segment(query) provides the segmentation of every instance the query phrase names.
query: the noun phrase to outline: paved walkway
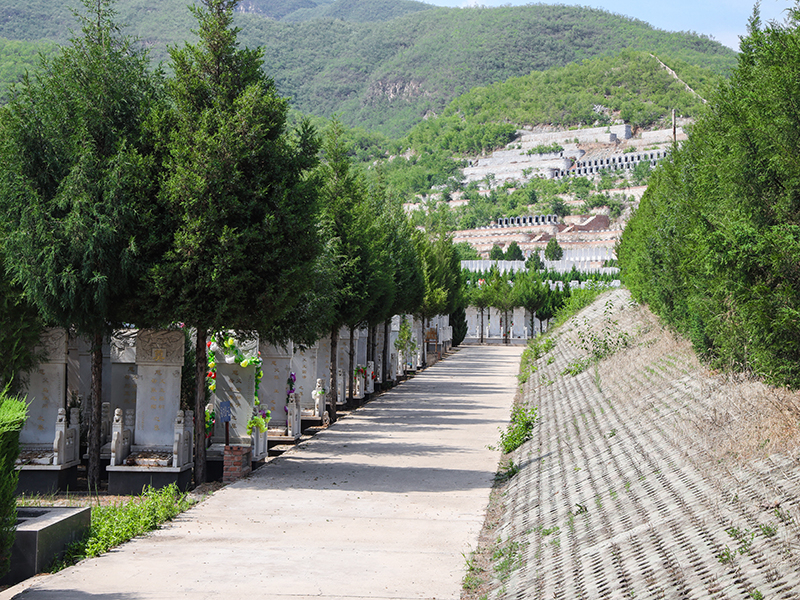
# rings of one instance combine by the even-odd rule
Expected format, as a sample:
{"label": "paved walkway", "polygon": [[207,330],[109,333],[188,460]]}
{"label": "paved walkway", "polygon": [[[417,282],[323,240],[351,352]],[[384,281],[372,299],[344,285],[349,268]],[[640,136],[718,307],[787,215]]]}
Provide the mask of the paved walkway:
{"label": "paved walkway", "polygon": [[467,347],[345,418],[297,448],[256,471],[251,477],[226,487],[161,530],[56,574],[34,578],[20,594],[21,585],[0,594],[0,598],[123,600],[188,598],[196,599],[281,598],[391,598],[459,598],[467,553],[476,545],[499,455],[486,447],[498,441],[498,428],[506,425],[516,386],[516,374],[522,347]]}

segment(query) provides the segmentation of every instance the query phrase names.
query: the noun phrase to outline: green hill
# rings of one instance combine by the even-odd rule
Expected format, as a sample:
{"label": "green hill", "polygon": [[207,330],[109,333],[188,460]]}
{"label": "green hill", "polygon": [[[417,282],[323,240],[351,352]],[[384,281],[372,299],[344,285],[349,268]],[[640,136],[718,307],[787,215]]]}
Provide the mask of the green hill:
{"label": "green hill", "polygon": [[[627,49],[653,53],[669,64],[679,60],[723,75],[735,64],[736,53],[709,38],[688,33],[671,33],[655,29],[643,22],[595,9],[540,4],[515,7],[454,9],[438,8],[408,0],[243,0],[237,16],[242,44],[265,49],[265,69],[274,79],[281,94],[291,97],[295,108],[306,113],[323,116],[339,114],[344,122],[398,137],[426,117],[441,113],[450,101],[472,89],[599,56],[613,56]],[[186,0],[120,0],[116,5],[120,22],[150,50],[154,61],[167,59],[167,47],[193,38],[194,19],[186,7]],[[0,0],[0,36],[12,40],[65,42],[76,25],[67,4],[33,0],[21,5],[15,0]]]}
{"label": "green hill", "polygon": [[598,10],[559,6],[534,5],[487,9],[433,9],[378,23],[355,23],[335,19],[289,24],[250,17],[242,20],[244,40],[265,46],[268,69],[281,91],[292,97],[298,110],[325,115],[341,112],[344,122],[397,136],[429,114],[439,114],[450,100],[474,88],[593,57],[614,55],[626,49],[649,51],[665,59],[677,59],[724,74],[735,62],[735,53],[710,39],[684,33],[669,33],[653,29],[645,23]]}
{"label": "green hill", "polygon": [[[723,78],[712,71],[677,60],[667,59],[660,61],[658,57],[646,52],[625,51],[613,57],[601,57],[507,80],[490,86],[474,88],[451,102],[442,113],[443,118],[458,116],[467,123],[510,123],[519,126],[545,124],[563,127],[607,125],[618,119],[637,127],[649,128],[668,125],[672,109],[676,109],[679,116],[696,117],[705,99]],[[416,127],[421,130],[432,121],[425,121]],[[677,76],[668,73],[664,66],[671,68]]]}
{"label": "green hill", "polygon": [[288,22],[298,22],[319,19],[336,19],[354,22],[378,22],[387,21],[408,14],[435,8],[426,3],[407,0],[370,0],[366,2],[362,0],[339,0],[334,2],[317,2],[318,6],[312,9],[299,9],[285,15],[281,20]]}

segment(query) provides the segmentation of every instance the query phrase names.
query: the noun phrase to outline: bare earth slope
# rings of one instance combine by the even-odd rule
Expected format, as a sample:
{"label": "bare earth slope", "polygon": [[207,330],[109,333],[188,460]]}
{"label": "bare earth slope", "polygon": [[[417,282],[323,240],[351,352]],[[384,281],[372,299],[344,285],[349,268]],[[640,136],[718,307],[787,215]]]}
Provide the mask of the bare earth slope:
{"label": "bare earth slope", "polygon": [[[626,290],[617,290],[604,296],[555,332],[556,347],[537,361],[537,368],[524,387],[524,401],[539,407],[539,419],[533,439],[514,452],[513,461],[522,468],[505,488],[497,545],[517,560],[511,570],[501,571],[492,598],[593,599],[608,598],[785,599],[800,598],[800,474],[798,422],[800,411],[799,395],[744,380],[732,381],[710,372],[697,362],[689,345],[663,330],[649,311],[632,303]],[[573,376],[562,372],[593,347],[623,339],[630,334],[628,347]]]}

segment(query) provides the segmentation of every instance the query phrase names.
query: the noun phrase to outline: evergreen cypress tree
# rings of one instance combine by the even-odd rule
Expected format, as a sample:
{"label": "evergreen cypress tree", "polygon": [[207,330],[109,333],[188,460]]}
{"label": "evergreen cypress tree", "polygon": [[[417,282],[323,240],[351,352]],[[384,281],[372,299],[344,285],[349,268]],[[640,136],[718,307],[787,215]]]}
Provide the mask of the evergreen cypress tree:
{"label": "evergreen cypress tree", "polygon": [[99,485],[102,342],[114,325],[136,318],[136,306],[131,303],[149,261],[148,252],[157,246],[160,217],[156,196],[159,162],[147,120],[160,99],[158,79],[148,72],[148,58],[133,48],[129,39],[119,34],[110,0],[85,0],[81,34],[51,59],[42,59],[40,69],[13,91],[10,103],[0,111],[0,211],[5,222],[5,264],[47,323],[73,328],[92,340],[92,380],[88,483],[92,489]]}

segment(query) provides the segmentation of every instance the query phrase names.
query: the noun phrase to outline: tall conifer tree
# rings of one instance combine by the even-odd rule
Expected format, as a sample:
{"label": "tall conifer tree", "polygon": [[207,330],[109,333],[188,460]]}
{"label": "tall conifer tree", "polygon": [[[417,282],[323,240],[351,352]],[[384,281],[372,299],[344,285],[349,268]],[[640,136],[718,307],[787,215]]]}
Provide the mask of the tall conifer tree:
{"label": "tall conifer tree", "polygon": [[132,319],[130,298],[134,298],[160,218],[155,197],[158,162],[146,123],[160,96],[157,81],[148,71],[147,56],[133,48],[129,39],[119,34],[110,0],[85,0],[81,34],[51,59],[43,59],[38,71],[16,88],[8,105],[0,113],[0,209],[6,222],[5,253],[6,268],[21,284],[47,323],[73,328],[92,340],[92,380],[88,483],[94,489],[99,483],[102,340],[115,324]]}
{"label": "tall conifer tree", "polygon": [[[236,0],[204,0],[191,8],[198,21],[198,43],[170,50],[175,77],[169,82],[169,94],[175,106],[160,120],[167,140],[166,176],[162,197],[171,212],[174,233],[164,260],[151,272],[152,294],[158,301],[157,313],[171,315],[197,328],[196,363],[197,388],[195,400],[196,440],[204,439],[206,348],[207,333],[224,328],[240,331],[273,331],[275,322],[291,309],[310,284],[319,247],[316,223],[316,185],[307,175],[315,165],[318,148],[316,135],[306,122],[295,133],[286,130],[287,102],[277,94],[272,80],[262,71],[262,51],[238,48],[238,29],[232,26]],[[195,480],[205,482],[205,447],[198,442],[195,460]]]}

